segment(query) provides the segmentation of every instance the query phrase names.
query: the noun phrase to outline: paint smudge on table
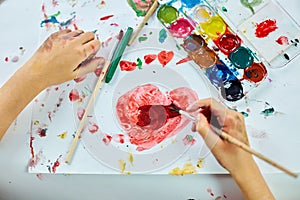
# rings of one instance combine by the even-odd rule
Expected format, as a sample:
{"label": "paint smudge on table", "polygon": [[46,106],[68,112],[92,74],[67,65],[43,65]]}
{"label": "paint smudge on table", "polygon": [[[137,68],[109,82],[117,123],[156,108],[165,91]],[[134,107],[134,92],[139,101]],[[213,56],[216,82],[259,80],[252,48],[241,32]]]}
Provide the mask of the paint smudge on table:
{"label": "paint smudge on table", "polygon": [[101,17],[100,18],[101,21],[106,20],[107,20],[113,17],[115,15],[111,14],[113,15],[108,15]]}
{"label": "paint smudge on table", "polygon": [[43,174],[39,173],[37,173],[36,176],[38,179],[42,181],[44,179]]}
{"label": "paint smudge on table", "polygon": [[289,45],[289,41],[288,37],[284,36],[280,36],[276,41],[279,45]]}
{"label": "paint smudge on table", "polygon": [[53,164],[51,170],[52,168],[52,173],[56,173],[57,168],[60,166],[60,160],[62,156],[61,154]]}
{"label": "paint smudge on table", "polygon": [[197,174],[197,171],[191,162],[187,162],[187,164],[186,162],[182,168],[176,167],[172,169],[169,173],[171,175],[182,175],[180,176],[187,174]]}
{"label": "paint smudge on table", "polygon": [[64,132],[58,135],[57,136],[62,139],[65,139],[67,136],[67,132]]}
{"label": "paint smudge on table", "polygon": [[197,142],[196,141],[193,135],[188,134],[188,135],[185,136],[183,140],[183,143],[186,145],[193,145]]}
{"label": "paint smudge on table", "polygon": [[159,39],[158,39],[160,43],[164,43],[167,38],[167,31],[165,29],[161,29],[159,32]]}

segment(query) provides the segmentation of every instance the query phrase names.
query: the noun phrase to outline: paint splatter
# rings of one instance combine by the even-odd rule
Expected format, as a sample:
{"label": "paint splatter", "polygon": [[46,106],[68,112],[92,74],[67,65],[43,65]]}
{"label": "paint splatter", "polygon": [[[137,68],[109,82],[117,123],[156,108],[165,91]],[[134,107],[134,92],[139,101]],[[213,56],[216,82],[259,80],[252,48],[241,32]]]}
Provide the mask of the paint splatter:
{"label": "paint splatter", "polygon": [[132,166],[133,166],[134,160],[133,154],[132,153],[128,153],[128,160],[131,165]]}
{"label": "paint splatter", "polygon": [[142,69],[143,62],[142,61],[140,58],[137,58],[137,65],[138,69]]}
{"label": "paint splatter", "polygon": [[93,122],[89,122],[88,127],[89,132],[93,134],[97,132],[99,128],[99,126],[97,124]]}
{"label": "paint splatter", "polygon": [[210,196],[214,196],[214,194],[211,188],[208,188],[207,191],[210,195]]}
{"label": "paint splatter", "polygon": [[67,132],[64,132],[58,135],[58,137],[62,138],[60,139],[65,139],[67,136]]}
{"label": "paint splatter", "polygon": [[113,17],[115,15],[106,15],[108,16],[104,16],[99,19],[102,20],[100,21],[107,20]]}
{"label": "paint splatter", "polygon": [[203,166],[204,158],[199,158],[196,165],[198,168],[203,168]]}
{"label": "paint splatter", "polygon": [[247,8],[249,8],[251,10],[252,14],[255,14],[254,8],[252,8],[259,5],[264,1],[262,0],[240,0],[241,4]]}
{"label": "paint splatter", "polygon": [[112,140],[112,136],[111,136],[107,134],[106,133],[102,139],[102,141],[103,141],[105,145],[109,145]]}
{"label": "paint splatter", "polygon": [[260,38],[264,38],[268,36],[271,33],[278,29],[276,22],[276,20],[274,20],[268,19],[264,21],[256,24],[256,28],[255,33],[256,37]]}
{"label": "paint splatter", "polygon": [[159,39],[158,39],[160,43],[164,43],[167,37],[167,31],[165,29],[161,29],[159,32]]}
{"label": "paint splatter", "polygon": [[36,177],[40,180],[42,181],[44,177],[43,176],[41,173],[37,173],[39,174],[36,174]]}
{"label": "paint splatter", "polygon": [[83,117],[85,112],[85,109],[81,107],[78,107],[77,112],[77,116],[79,120],[82,120]]}
{"label": "paint splatter", "polygon": [[124,160],[120,159],[121,160],[118,160],[120,171],[121,174],[124,174],[126,166],[126,162]]}
{"label": "paint splatter", "polygon": [[120,63],[120,67],[121,71],[132,71],[136,69],[137,65],[137,64],[138,63],[129,61],[121,60]]}
{"label": "paint splatter", "polygon": [[141,42],[145,41],[149,38],[145,36],[140,36],[139,38],[138,36],[138,41]]}
{"label": "paint splatter", "polygon": [[192,145],[196,143],[196,141],[192,135],[186,135],[183,140],[183,143],[186,145]]}
{"label": "paint splatter", "polygon": [[52,173],[56,173],[57,167],[61,166],[60,165],[60,161],[59,160],[62,156],[61,154],[58,159],[54,162],[54,165],[53,163],[51,170],[52,168]]}
{"label": "paint splatter", "polygon": [[195,168],[191,162],[187,162],[187,164],[186,162],[182,168],[176,167],[172,169],[169,173],[171,175],[177,175],[192,174],[197,174],[197,172]]}
{"label": "paint splatter", "polygon": [[37,131],[39,136],[41,137],[45,137],[46,136],[47,128],[39,128],[38,131]]}
{"label": "paint splatter", "polygon": [[176,61],[176,65],[182,64],[192,60],[189,56],[187,57],[182,59],[177,62]]}
{"label": "paint splatter", "polygon": [[69,100],[72,102],[79,100],[80,97],[79,93],[77,89],[72,89],[69,94]]}
{"label": "paint splatter", "polygon": [[151,6],[154,1],[155,0],[130,0],[126,1],[128,2],[131,8],[135,11],[137,16],[139,17],[141,16],[145,16],[147,12]]}
{"label": "paint splatter", "polygon": [[158,58],[159,62],[163,65],[163,67],[167,65],[173,58],[174,56],[174,52],[172,51],[166,51],[164,50],[158,53]]}
{"label": "paint splatter", "polygon": [[289,42],[288,37],[284,36],[280,36],[276,41],[278,44],[283,45],[289,45]]}
{"label": "paint splatter", "polygon": [[144,56],[144,60],[146,64],[149,64],[153,62],[157,57],[157,55],[155,54],[148,54]]}

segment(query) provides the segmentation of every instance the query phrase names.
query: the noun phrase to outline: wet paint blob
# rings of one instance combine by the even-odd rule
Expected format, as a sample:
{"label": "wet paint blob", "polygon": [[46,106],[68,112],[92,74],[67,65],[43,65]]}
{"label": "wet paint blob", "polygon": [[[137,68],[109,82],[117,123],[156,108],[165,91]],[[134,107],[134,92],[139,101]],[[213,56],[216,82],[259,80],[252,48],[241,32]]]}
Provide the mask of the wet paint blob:
{"label": "wet paint blob", "polygon": [[218,39],[215,42],[218,47],[224,54],[228,54],[232,52],[238,48],[241,44],[241,40],[237,35],[229,33],[225,33]]}
{"label": "wet paint blob", "polygon": [[257,83],[261,81],[266,77],[267,73],[267,71],[265,67],[262,63],[253,63],[252,65],[244,70],[244,73],[243,78],[251,82]]}
{"label": "wet paint blob", "polygon": [[177,19],[179,15],[179,13],[174,7],[166,5],[164,5],[160,7],[157,14],[158,19],[163,23],[171,23]]}
{"label": "wet paint blob", "polygon": [[247,8],[249,8],[251,11],[253,15],[255,12],[253,7],[260,5],[263,1],[264,0],[240,0],[241,4]]}
{"label": "wet paint blob", "polygon": [[203,0],[181,0],[182,5],[186,7],[187,8],[192,8],[197,5],[201,3],[200,2]]}
{"label": "wet paint blob", "polygon": [[137,66],[136,62],[126,61],[125,60],[121,60],[120,63],[120,67],[121,71],[131,71],[135,70]]}
{"label": "wet paint blob", "polygon": [[223,64],[218,64],[206,70],[206,75],[210,81],[214,86],[219,87],[223,86],[226,82],[231,81],[237,80],[236,76]]}
{"label": "wet paint blob", "polygon": [[227,28],[227,26],[226,24],[220,16],[216,15],[214,16],[213,16],[206,22],[200,23],[200,25],[203,30],[203,32],[211,38],[214,39],[218,38],[220,35],[224,34]]}
{"label": "wet paint blob", "polygon": [[160,43],[164,43],[165,39],[166,41],[167,35],[167,31],[165,29],[161,29],[159,32],[159,41]]}
{"label": "wet paint blob", "polygon": [[231,81],[227,81],[221,88],[221,94],[223,97],[224,98],[229,101],[235,101],[239,100],[244,97],[242,84],[241,83],[239,80],[233,80]]}
{"label": "wet paint blob", "polygon": [[254,58],[250,49],[246,48],[242,46],[241,46],[229,55],[229,58],[234,65],[238,68],[240,69],[244,69],[252,65]]}
{"label": "wet paint blob", "polygon": [[144,56],[144,60],[146,64],[149,64],[153,62],[157,57],[157,55],[155,54],[148,54]]}
{"label": "wet paint blob", "polygon": [[278,44],[283,45],[289,45],[289,41],[288,37],[284,36],[280,36],[276,41]]}
{"label": "wet paint blob", "polygon": [[176,38],[184,38],[190,35],[194,29],[194,28],[187,19],[181,18],[177,20],[170,25],[169,30],[172,36]]}
{"label": "wet paint blob", "polygon": [[259,38],[263,38],[268,36],[269,34],[273,32],[277,29],[278,29],[276,22],[276,20],[274,20],[268,19],[264,21],[257,24],[256,25],[255,36]]}

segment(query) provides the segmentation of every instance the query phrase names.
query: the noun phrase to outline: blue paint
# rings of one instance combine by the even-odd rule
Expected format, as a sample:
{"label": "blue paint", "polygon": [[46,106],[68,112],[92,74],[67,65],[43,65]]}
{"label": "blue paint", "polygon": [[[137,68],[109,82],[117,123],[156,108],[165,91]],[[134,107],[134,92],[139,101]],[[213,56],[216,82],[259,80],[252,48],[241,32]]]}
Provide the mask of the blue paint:
{"label": "blue paint", "polygon": [[58,24],[59,24],[59,23],[55,16],[52,16],[48,19],[44,20],[40,23],[40,27],[43,27],[44,24],[51,23],[56,24],[54,23]]}
{"label": "blue paint", "polygon": [[221,89],[221,94],[226,100],[231,101],[236,101],[240,99],[244,96],[243,92],[243,88],[241,83],[237,78],[225,65],[221,64],[216,65],[206,70],[206,75],[214,86]]}
{"label": "blue paint", "polygon": [[201,3],[202,2],[204,1],[202,0],[181,0],[182,5],[187,8],[192,8],[197,5]]}
{"label": "blue paint", "polygon": [[160,43],[164,43],[167,37],[167,33],[165,29],[161,29],[159,33],[159,41]]}

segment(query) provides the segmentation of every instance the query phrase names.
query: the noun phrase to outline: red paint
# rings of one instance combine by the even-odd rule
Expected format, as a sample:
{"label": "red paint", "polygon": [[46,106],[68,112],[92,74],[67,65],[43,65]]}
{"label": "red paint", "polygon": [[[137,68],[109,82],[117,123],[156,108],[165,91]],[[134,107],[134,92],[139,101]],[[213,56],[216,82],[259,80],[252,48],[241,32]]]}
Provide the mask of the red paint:
{"label": "red paint", "polygon": [[78,83],[83,81],[86,77],[86,75],[85,75],[83,76],[82,76],[73,80],[77,83]]}
{"label": "red paint", "polygon": [[148,64],[152,63],[157,57],[157,55],[155,54],[147,54],[149,55],[145,55],[144,58],[145,63]]}
{"label": "red paint", "polygon": [[164,50],[164,51],[159,52],[158,57],[159,62],[164,66],[165,66],[172,60],[174,56],[174,52],[172,51],[168,51],[168,52]]}
{"label": "red paint", "polygon": [[176,65],[183,64],[184,63],[192,60],[188,55],[187,57],[182,59],[177,62],[176,61]]}
{"label": "red paint", "polygon": [[34,155],[33,141],[35,138],[36,137],[31,136],[30,139],[30,147],[32,160],[34,158],[35,154]]}
{"label": "red paint", "polygon": [[256,28],[255,33],[256,37],[261,38],[267,37],[270,33],[275,31],[278,28],[276,24],[276,20],[274,20],[268,19],[260,23],[256,24]]}
{"label": "red paint", "polygon": [[69,99],[71,102],[76,101],[80,98],[80,97],[79,93],[77,89],[72,89],[69,94]]}
{"label": "red paint", "polygon": [[225,33],[220,37],[214,41],[214,42],[223,53],[228,55],[230,53],[237,49],[241,44],[241,39],[236,35],[229,33]]}
{"label": "red paint", "polygon": [[9,58],[7,57],[5,57],[5,62],[8,62],[9,60]]}
{"label": "red paint", "polygon": [[97,132],[99,128],[99,127],[96,123],[92,122],[89,122],[88,128],[89,132],[93,134]]}
{"label": "red paint", "polygon": [[110,26],[114,27],[118,27],[120,25],[116,23],[111,23]]}
{"label": "red paint", "polygon": [[79,107],[77,111],[77,116],[79,120],[82,120],[83,116],[84,116],[85,110],[84,108]]}
{"label": "red paint", "polygon": [[125,143],[125,136],[122,134],[115,134],[117,135],[113,135],[113,140],[117,142],[122,144]]}
{"label": "red paint", "polygon": [[52,0],[52,4],[54,8],[55,7],[59,5],[57,1],[56,0]]}
{"label": "red paint", "polygon": [[76,23],[73,23],[74,30],[79,30],[78,25],[77,27]]}
{"label": "red paint", "polygon": [[184,87],[175,89],[171,91],[164,93],[157,87],[153,85],[149,84],[138,86],[124,94],[118,99],[116,107],[117,115],[120,124],[123,128],[128,136],[130,143],[137,146],[136,150],[140,151],[147,150],[160,143],[164,140],[174,135],[189,123],[189,120],[179,116],[172,118],[167,119],[166,123],[164,123],[162,127],[158,129],[151,127],[142,127],[137,125],[139,113],[139,107],[146,105],[168,105],[172,102],[177,105],[184,109],[190,104],[197,100],[198,98],[196,93],[190,89]]}
{"label": "red paint", "polygon": [[97,77],[99,77],[101,73],[103,68],[102,67],[98,67],[100,68],[97,68],[94,72]]}
{"label": "red paint", "polygon": [[181,18],[179,19],[178,19],[170,25],[169,30],[172,36],[176,38],[185,38],[191,34],[194,29],[194,28],[187,19]]}
{"label": "red paint", "polygon": [[109,145],[112,139],[112,136],[111,136],[107,134],[105,134],[104,138],[101,140],[106,144],[104,145]]}
{"label": "red paint", "polygon": [[108,16],[101,17],[100,20],[102,21],[103,20],[107,20],[114,16],[115,15],[106,15]]}
{"label": "red paint", "polygon": [[52,172],[55,173],[56,173],[57,166],[58,168],[60,166],[60,162],[57,160],[56,160],[53,165],[52,168]]}
{"label": "red paint", "polygon": [[137,64],[134,62],[132,62],[123,60],[121,61],[120,62],[120,67],[122,71],[132,71],[136,69]]}
{"label": "red paint", "polygon": [[276,41],[278,44],[283,45],[289,45],[289,42],[288,37],[284,36],[280,36]]}
{"label": "red paint", "polygon": [[244,70],[244,72],[243,79],[247,80],[251,82],[257,83],[261,81],[266,77],[267,73],[267,71],[265,67],[262,63],[254,63],[249,67]]}
{"label": "red paint", "polygon": [[38,131],[39,136],[41,137],[45,137],[46,136],[47,128],[39,128]]}
{"label": "red paint", "polygon": [[55,87],[54,90],[57,91],[59,90],[59,87]]}

